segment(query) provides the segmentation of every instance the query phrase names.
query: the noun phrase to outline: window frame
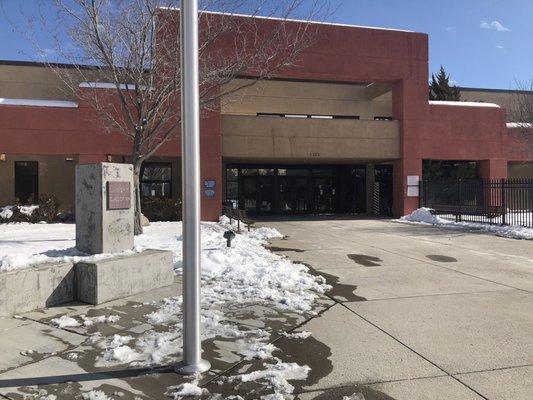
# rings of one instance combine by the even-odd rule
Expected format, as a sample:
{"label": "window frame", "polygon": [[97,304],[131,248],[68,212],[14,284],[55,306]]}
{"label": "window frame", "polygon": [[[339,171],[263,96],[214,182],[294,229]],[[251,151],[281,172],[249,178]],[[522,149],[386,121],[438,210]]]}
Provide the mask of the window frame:
{"label": "window frame", "polygon": [[[172,180],[173,170],[171,162],[152,162],[146,161],[148,162],[143,162],[141,169],[140,180],[139,184],[140,184],[141,197],[148,198],[173,198],[173,189]],[[144,179],[144,174],[146,167],[166,167],[170,168],[170,178],[168,179],[157,180],[153,179]],[[143,184],[165,184],[166,182],[169,186],[169,194],[161,196],[151,196],[153,195],[147,196],[143,195],[142,190]]]}

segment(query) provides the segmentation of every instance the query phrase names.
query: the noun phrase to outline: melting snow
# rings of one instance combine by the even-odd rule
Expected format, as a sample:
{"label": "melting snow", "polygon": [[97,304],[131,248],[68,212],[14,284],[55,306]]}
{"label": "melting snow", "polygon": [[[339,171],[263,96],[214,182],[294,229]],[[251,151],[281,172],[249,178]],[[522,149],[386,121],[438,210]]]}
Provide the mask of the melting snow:
{"label": "melting snow", "polygon": [[51,322],[53,324],[60,328],[71,327],[76,327],[80,326],[80,323],[75,319],[66,315],[60,316],[62,317],[52,319]]}
{"label": "melting snow", "polygon": [[204,394],[208,394],[210,392],[206,389],[199,387],[196,381],[192,383],[184,383],[174,388],[170,388],[171,394],[175,400],[179,399],[183,396],[200,396]]}
{"label": "melting snow", "polygon": [[283,362],[279,359],[275,358],[275,364],[264,364],[265,369],[251,372],[251,373],[229,377],[229,381],[251,382],[252,381],[262,381],[266,382],[268,387],[274,389],[276,393],[290,394],[294,391],[294,387],[287,381],[292,380],[306,380],[311,369],[307,366],[301,366],[295,363],[287,363]]}
{"label": "melting snow", "polygon": [[480,230],[500,236],[509,238],[520,239],[533,239],[533,229],[520,226],[508,225],[500,225],[484,223],[468,222],[456,222],[448,220],[432,214],[429,208],[422,207],[416,210],[410,214],[402,217],[397,221],[401,222],[427,224],[444,227],[448,229],[467,230]]}

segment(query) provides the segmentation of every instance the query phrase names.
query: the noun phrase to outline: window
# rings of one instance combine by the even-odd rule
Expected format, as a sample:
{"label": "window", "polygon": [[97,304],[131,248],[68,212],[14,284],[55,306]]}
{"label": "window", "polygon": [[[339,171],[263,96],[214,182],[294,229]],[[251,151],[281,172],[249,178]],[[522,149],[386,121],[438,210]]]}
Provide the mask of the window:
{"label": "window", "polygon": [[38,163],[31,161],[15,161],[15,196],[22,204],[29,204],[36,203],[39,197],[38,190]]}
{"label": "window", "polygon": [[152,163],[144,162],[141,173],[141,196],[146,197],[172,197],[172,163]]}
{"label": "window", "polygon": [[257,113],[257,116],[264,117],[270,117],[281,118],[285,116],[284,114],[274,113]]}
{"label": "window", "polygon": [[345,119],[358,120],[361,118],[358,116],[340,115],[335,115],[334,114],[333,119]]}

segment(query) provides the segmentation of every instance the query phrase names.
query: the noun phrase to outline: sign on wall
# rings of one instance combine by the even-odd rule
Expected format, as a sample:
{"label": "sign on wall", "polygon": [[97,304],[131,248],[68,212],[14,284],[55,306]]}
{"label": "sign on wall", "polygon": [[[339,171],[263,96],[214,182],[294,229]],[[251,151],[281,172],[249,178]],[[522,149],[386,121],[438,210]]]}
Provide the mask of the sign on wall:
{"label": "sign on wall", "polygon": [[420,177],[417,175],[408,175],[407,178],[407,196],[410,197],[419,197],[419,189]]}
{"label": "sign on wall", "polygon": [[107,181],[107,210],[126,210],[131,208],[131,189],[130,182],[113,181]]}
{"label": "sign on wall", "polygon": [[214,189],[216,186],[216,181],[214,180],[204,180],[204,188],[209,189]]}
{"label": "sign on wall", "polygon": [[411,175],[407,176],[407,185],[410,186],[418,186],[419,184],[420,179],[418,175]]}

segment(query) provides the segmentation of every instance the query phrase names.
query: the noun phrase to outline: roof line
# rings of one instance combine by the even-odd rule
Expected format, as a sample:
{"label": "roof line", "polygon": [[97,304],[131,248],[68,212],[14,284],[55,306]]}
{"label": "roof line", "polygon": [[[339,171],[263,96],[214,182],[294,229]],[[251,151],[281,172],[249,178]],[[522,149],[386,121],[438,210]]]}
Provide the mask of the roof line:
{"label": "roof line", "polygon": [[[402,32],[407,33],[420,33],[411,30],[397,29],[393,28],[377,27],[348,24],[318,21],[298,19],[283,18],[270,16],[263,16],[257,15],[236,13],[224,12],[220,12],[208,10],[201,10],[200,13],[214,14],[231,16],[238,17],[256,18],[261,19],[267,20],[286,21],[292,22],[312,24],[343,27],[368,29],[390,31]],[[168,10],[180,10],[180,8],[178,7],[158,6],[159,9]]]}
{"label": "roof line", "polygon": [[58,68],[69,68],[73,69],[77,68],[84,69],[106,69],[102,66],[90,65],[81,65],[65,63],[58,63],[34,61],[10,60],[0,60],[0,65],[23,66],[29,66],[46,67],[50,66]]}
{"label": "roof line", "polygon": [[499,89],[483,88],[463,87],[459,87],[457,88],[461,91],[474,91],[498,93],[516,93],[533,94],[533,90],[527,90],[505,89]]}

